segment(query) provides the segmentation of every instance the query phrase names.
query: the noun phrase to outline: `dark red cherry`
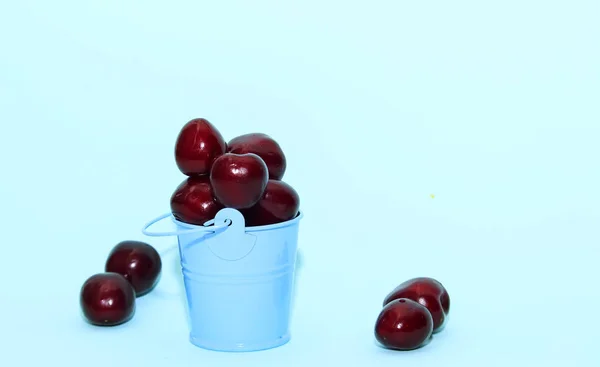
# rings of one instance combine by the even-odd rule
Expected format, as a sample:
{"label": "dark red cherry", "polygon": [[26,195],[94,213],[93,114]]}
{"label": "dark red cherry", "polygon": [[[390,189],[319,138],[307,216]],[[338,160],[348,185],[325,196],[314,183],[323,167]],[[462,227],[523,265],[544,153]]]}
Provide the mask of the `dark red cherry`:
{"label": "dark red cherry", "polygon": [[432,335],[433,327],[433,321],[430,313],[424,306],[412,300],[401,298],[388,303],[381,311],[375,323],[375,336],[377,341],[385,348],[400,350],[412,350],[423,346],[428,342]]}
{"label": "dark red cherry", "polygon": [[186,123],[182,128],[177,137],[175,147],[175,158],[177,166],[182,173],[189,176],[208,175],[215,159],[226,152],[226,143],[223,137],[216,127],[206,119],[200,118],[196,118]]}
{"label": "dark red cherry", "polygon": [[87,321],[94,325],[105,326],[115,326],[129,321],[133,316],[135,312],[135,303],[136,299],[135,292],[132,286],[122,275],[115,273],[100,273],[92,276],[85,281],[80,292],[80,304],[83,314]]}
{"label": "dark red cherry", "polygon": [[267,165],[269,173],[269,179],[281,180],[284,175],[286,168],[286,158],[278,142],[276,141],[268,135],[263,133],[251,133],[238,136],[229,141],[227,151],[231,153],[241,154],[248,153],[254,153],[261,157]]}
{"label": "dark red cherry", "polygon": [[417,302],[426,307],[432,315],[434,324],[434,333],[441,331],[445,325],[450,308],[450,299],[448,293],[442,284],[438,281],[432,278],[426,277],[418,277],[406,281],[399,285],[386,296],[383,302],[384,305],[396,299],[403,298],[407,298]]}
{"label": "dark red cherry", "polygon": [[132,285],[138,297],[143,295],[151,291],[157,283],[161,272],[162,264],[160,256],[154,247],[146,243],[138,241],[122,241],[115,246],[110,252],[105,265],[105,272],[111,272],[118,273],[124,276]]}
{"label": "dark red cherry", "polygon": [[267,185],[268,179],[268,172],[266,164],[258,155],[250,153],[240,154],[226,153],[215,160],[210,175],[210,180],[215,197],[220,203],[229,208],[240,209],[250,208],[259,201],[263,194]]}
{"label": "dark red cherry", "polygon": [[202,176],[200,177],[189,177],[180,184],[172,194],[170,201],[171,212],[176,219],[182,222],[197,225],[202,225],[209,220],[214,219],[217,213],[224,206],[215,199],[213,189],[208,176]]}
{"label": "dark red cherry", "polygon": [[252,208],[243,211],[246,222],[246,226],[257,226],[274,224],[291,220],[297,216],[299,209],[300,201],[299,196],[293,187],[283,181],[273,180],[269,180],[262,198]]}

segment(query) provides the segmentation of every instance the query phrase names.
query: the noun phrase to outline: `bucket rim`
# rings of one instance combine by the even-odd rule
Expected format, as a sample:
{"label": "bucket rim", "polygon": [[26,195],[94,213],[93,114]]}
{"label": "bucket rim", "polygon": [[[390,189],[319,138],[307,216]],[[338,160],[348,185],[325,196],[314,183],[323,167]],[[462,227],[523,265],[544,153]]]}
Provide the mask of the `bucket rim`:
{"label": "bucket rim", "polygon": [[[259,226],[255,226],[245,227],[245,232],[255,232],[268,231],[282,228],[287,227],[294,225],[300,221],[304,217],[303,211],[299,210],[298,213],[294,218],[287,221],[268,225]],[[179,226],[190,229],[203,228],[208,228],[202,225],[196,225],[184,222],[177,220],[173,215],[169,215],[172,221]]]}

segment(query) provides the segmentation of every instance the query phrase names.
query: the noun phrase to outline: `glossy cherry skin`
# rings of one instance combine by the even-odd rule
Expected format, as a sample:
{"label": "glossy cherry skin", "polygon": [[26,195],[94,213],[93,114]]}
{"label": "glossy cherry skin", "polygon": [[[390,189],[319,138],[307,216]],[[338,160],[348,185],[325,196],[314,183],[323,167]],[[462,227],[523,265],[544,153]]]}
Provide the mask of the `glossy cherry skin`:
{"label": "glossy cherry skin", "polygon": [[146,243],[138,241],[122,241],[112,248],[105,264],[105,271],[121,274],[124,278],[128,280],[134,289],[137,297],[144,295],[151,291],[158,282],[162,268],[162,264],[160,256],[154,247]]}
{"label": "glossy cherry skin", "polygon": [[129,321],[134,315],[136,306],[135,303],[136,298],[134,289],[131,285],[122,275],[115,273],[100,273],[92,276],[85,281],[80,292],[80,304],[83,314],[87,321],[94,325],[103,326],[115,326]]}
{"label": "glossy cherry skin", "polygon": [[419,303],[428,309],[432,316],[434,324],[433,332],[436,333],[440,331],[444,328],[450,308],[450,299],[448,293],[442,284],[438,281],[432,278],[426,277],[418,277],[406,281],[399,285],[384,298],[383,306],[396,299],[403,298],[410,299]]}
{"label": "glossy cherry skin", "polygon": [[235,154],[254,153],[261,157],[267,165],[269,173],[269,179],[280,180],[283,178],[287,166],[286,158],[278,142],[277,142],[267,134],[261,133],[252,133],[241,135],[230,140],[227,145],[228,146],[227,151]]}
{"label": "glossy cherry skin", "polygon": [[250,208],[259,201],[263,194],[267,185],[268,179],[268,170],[264,161],[257,155],[252,153],[240,154],[226,153],[215,160],[210,175],[210,180],[216,199],[223,205],[228,208],[241,209]]}
{"label": "glossy cherry skin", "polygon": [[412,300],[401,298],[388,303],[381,311],[376,321],[375,328],[375,337],[378,342],[386,348],[400,350],[412,350],[424,346],[428,342],[432,335],[433,325],[433,321],[430,313],[424,306]]}
{"label": "glossy cherry skin", "polygon": [[176,219],[182,222],[197,225],[202,225],[209,220],[214,219],[218,211],[224,207],[218,202],[214,196],[213,189],[208,176],[201,176],[199,177],[190,177],[181,183],[172,194],[170,201],[171,212]]}
{"label": "glossy cherry skin", "polygon": [[224,138],[215,126],[207,120],[202,118],[199,118],[188,121],[182,128],[177,137],[175,147],[175,157],[176,163],[180,171],[188,176],[208,175],[215,159],[226,152],[227,147]]}
{"label": "glossy cherry skin", "polygon": [[283,181],[273,180],[269,180],[262,198],[252,207],[242,212],[245,218],[246,226],[258,226],[274,224],[291,220],[297,216],[299,209],[300,201],[299,196],[293,187]]}

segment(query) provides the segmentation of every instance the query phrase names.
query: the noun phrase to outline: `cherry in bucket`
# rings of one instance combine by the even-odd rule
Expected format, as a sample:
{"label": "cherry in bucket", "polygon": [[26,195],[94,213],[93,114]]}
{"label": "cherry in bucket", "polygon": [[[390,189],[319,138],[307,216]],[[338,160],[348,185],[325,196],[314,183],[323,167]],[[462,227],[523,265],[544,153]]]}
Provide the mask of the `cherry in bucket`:
{"label": "cherry in bucket", "polygon": [[215,159],[226,152],[227,147],[224,138],[216,127],[206,119],[202,118],[197,118],[189,121],[182,127],[177,137],[175,147],[175,157],[176,163],[180,171],[187,176],[208,175]]}
{"label": "cherry in bucket", "polygon": [[277,141],[276,141],[268,135],[263,133],[251,133],[238,136],[229,141],[227,145],[227,151],[234,154],[254,153],[261,157],[267,165],[269,173],[269,179],[281,180],[285,173],[287,162],[282,149]]}
{"label": "cherry in bucket", "polygon": [[252,207],[243,212],[247,226],[258,226],[274,224],[287,221],[296,217],[298,213],[300,201],[299,196],[295,189],[290,185],[282,181],[274,180],[269,180],[262,198]]}
{"label": "cherry in bucket", "polygon": [[202,225],[209,220],[213,219],[219,210],[224,206],[216,200],[214,196],[213,189],[208,176],[202,176],[200,177],[189,177],[178,186],[171,196],[170,202],[171,212],[176,219],[182,222],[197,225]]}
{"label": "cherry in bucket", "polygon": [[397,299],[404,298],[410,299],[426,307],[432,316],[434,325],[433,332],[438,333],[444,328],[450,308],[450,300],[449,295],[444,286],[438,280],[428,277],[416,277],[408,280],[400,284],[387,295],[383,302],[383,306]]}
{"label": "cherry in bucket", "polygon": [[210,175],[210,181],[213,188],[216,199],[227,208],[242,209],[250,208],[259,201],[263,194],[267,185],[268,179],[268,170],[266,164],[258,155],[251,153],[242,154],[226,153],[215,160],[212,167]]}
{"label": "cherry in bucket", "polygon": [[86,320],[93,325],[104,326],[115,326],[129,321],[134,315],[136,306],[135,302],[136,298],[134,289],[131,285],[122,275],[115,273],[98,273],[88,278],[84,283],[80,291],[80,306]]}
{"label": "cherry in bucket", "polygon": [[162,264],[160,256],[154,247],[144,242],[127,240],[118,243],[110,252],[105,265],[105,271],[117,273],[123,276],[131,284],[135,291],[137,297],[143,296],[152,290],[158,282],[162,267]]}
{"label": "cherry in bucket", "polygon": [[392,301],[385,306],[378,316],[375,325],[375,338],[384,348],[399,350],[413,350],[423,346],[428,343],[432,335],[433,327],[433,319],[426,307],[409,299],[401,298]]}

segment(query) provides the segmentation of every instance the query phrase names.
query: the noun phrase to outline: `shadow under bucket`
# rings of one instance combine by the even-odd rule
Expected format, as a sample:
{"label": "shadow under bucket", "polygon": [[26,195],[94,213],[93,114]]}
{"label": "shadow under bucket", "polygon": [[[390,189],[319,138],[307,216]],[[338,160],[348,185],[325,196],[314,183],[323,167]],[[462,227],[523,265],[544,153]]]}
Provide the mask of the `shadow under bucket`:
{"label": "shadow under bucket", "polygon": [[[156,218],[145,225],[142,231],[147,236],[177,236],[189,315],[190,342],[204,349],[232,352],[247,352],[275,348],[290,341],[289,331],[292,293],[296,260],[299,222],[304,215],[300,212],[293,220],[266,226],[246,227],[243,215],[235,209],[226,208],[219,211],[214,219],[202,226],[192,225],[178,221],[169,213]],[[150,226],[168,217],[177,227],[177,231],[156,233],[147,231]]]}

